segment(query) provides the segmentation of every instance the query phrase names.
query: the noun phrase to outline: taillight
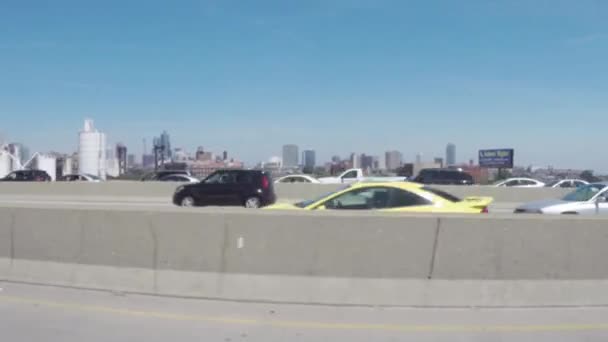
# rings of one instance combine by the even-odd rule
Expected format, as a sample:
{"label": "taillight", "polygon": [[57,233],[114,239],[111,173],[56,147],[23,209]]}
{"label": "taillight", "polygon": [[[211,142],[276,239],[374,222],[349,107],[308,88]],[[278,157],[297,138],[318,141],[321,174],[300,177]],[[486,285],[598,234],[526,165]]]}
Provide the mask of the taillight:
{"label": "taillight", "polygon": [[484,206],[481,212],[482,213],[489,213],[488,207],[486,206],[485,208]]}
{"label": "taillight", "polygon": [[269,180],[267,176],[263,176],[262,179],[262,188],[264,189],[268,189],[269,187]]}

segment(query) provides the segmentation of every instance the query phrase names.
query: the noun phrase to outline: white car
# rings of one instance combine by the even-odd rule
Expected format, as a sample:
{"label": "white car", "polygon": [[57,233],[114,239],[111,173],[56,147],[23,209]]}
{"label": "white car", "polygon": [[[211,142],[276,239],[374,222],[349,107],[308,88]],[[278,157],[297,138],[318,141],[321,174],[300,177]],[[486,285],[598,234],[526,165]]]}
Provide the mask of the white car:
{"label": "white car", "polygon": [[200,180],[194,177],[188,175],[182,174],[169,174],[159,179],[159,181],[168,182],[173,182],[194,183],[198,183],[201,181]]}
{"label": "white car", "polygon": [[319,180],[311,176],[307,175],[289,175],[278,178],[276,181],[275,179],[275,184],[284,183],[321,183]]}
{"label": "white car", "polygon": [[510,178],[495,184],[496,187],[506,187],[529,188],[537,188],[544,187],[545,183],[539,181],[534,179],[528,178]]}
{"label": "white car", "polygon": [[95,182],[97,183],[102,181],[99,177],[89,174],[67,174],[62,177],[62,180],[68,182]]}
{"label": "white car", "polygon": [[557,188],[577,188],[586,185],[590,184],[589,183],[583,180],[575,179],[564,179],[562,180],[557,180],[546,184],[546,187]]}
{"label": "white car", "polygon": [[560,200],[548,200],[531,202],[520,206],[515,209],[515,214],[524,213],[549,214],[566,214],[589,215],[599,214],[608,215],[608,181],[601,183],[595,183],[582,186],[567,195]]}

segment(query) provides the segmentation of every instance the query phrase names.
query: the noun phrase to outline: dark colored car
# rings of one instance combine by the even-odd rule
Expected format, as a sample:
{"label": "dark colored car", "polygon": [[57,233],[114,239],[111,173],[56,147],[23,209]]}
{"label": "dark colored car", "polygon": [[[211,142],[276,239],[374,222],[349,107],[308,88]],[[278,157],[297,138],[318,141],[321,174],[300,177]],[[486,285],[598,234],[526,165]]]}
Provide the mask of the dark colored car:
{"label": "dark colored car", "polygon": [[465,172],[457,170],[451,169],[423,169],[414,180],[414,182],[425,184],[432,184],[455,185],[470,185],[474,184],[472,176]]}
{"label": "dark colored car", "polygon": [[10,172],[6,177],[0,179],[0,181],[13,182],[18,182],[23,181],[34,182],[39,181],[37,182],[51,181],[52,179],[45,171],[39,170],[21,170],[17,171]]}
{"label": "dark colored car", "polygon": [[184,185],[177,188],[173,197],[173,203],[179,206],[204,206],[208,205],[217,206],[243,206],[249,208],[257,208],[272,204],[276,201],[272,180],[270,176],[267,172],[256,170],[220,170],[213,173],[199,183]]}
{"label": "dark colored car", "polygon": [[184,170],[160,170],[162,171],[157,171],[149,173],[142,177],[141,181],[157,181],[161,179],[162,178],[172,175],[176,175],[176,174],[189,176],[190,174],[188,171]]}

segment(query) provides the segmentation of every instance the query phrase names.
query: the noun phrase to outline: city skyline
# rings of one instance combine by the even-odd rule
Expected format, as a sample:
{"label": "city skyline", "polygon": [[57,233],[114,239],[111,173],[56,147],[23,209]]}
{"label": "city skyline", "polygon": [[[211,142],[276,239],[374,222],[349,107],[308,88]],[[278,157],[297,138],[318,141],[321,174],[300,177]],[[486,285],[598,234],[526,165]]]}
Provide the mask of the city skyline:
{"label": "city skyline", "polygon": [[172,133],[172,145],[192,150],[200,144],[213,151],[229,150],[250,165],[273,156],[281,156],[281,146],[288,141],[317,150],[317,160],[329,160],[334,153],[345,157],[355,150],[381,156],[387,150],[402,151],[404,160],[414,160],[418,151],[428,160],[444,155],[447,140],[458,145],[458,163],[477,158],[479,148],[514,148],[518,164],[608,171],[608,161],[602,159],[603,145],[588,142],[601,139],[608,124],[608,74],[603,72],[608,52],[608,23],[602,15],[608,11],[608,3],[597,1],[547,1],[532,7],[525,1],[492,2],[475,0],[465,2],[379,1],[366,3],[334,0],[287,4],[261,0],[252,6],[240,3],[184,1],[179,6],[134,0],[129,7],[116,0],[97,4],[60,0],[45,4],[4,3],[0,16],[4,29],[0,31],[0,99],[1,133],[9,141],[23,142],[33,151],[73,151],[78,147],[75,132],[84,117],[93,117],[112,145],[123,141],[133,153],[141,155],[142,137],[152,137],[164,130]]}

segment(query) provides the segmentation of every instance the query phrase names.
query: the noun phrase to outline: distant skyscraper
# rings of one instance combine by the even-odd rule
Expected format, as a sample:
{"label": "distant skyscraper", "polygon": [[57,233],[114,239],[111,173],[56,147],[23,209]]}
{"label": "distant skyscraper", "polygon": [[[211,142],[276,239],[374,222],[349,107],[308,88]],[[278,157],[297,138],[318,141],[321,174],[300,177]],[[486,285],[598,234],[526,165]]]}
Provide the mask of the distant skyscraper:
{"label": "distant skyscraper", "polygon": [[283,166],[286,167],[294,167],[298,166],[298,164],[299,150],[297,145],[289,144],[283,146],[282,152],[283,160]]}
{"label": "distant skyscraper", "polygon": [[127,171],[127,148],[125,145],[121,144],[117,144],[116,147],[116,156],[115,154],[118,164],[118,171],[119,175],[125,174]]}
{"label": "distant skyscraper", "polygon": [[418,153],[416,156],[416,164],[421,164],[422,162],[423,157],[422,153]]}
{"label": "distant skyscraper", "polygon": [[443,158],[437,157],[435,158],[434,159],[434,163],[438,165],[439,165],[439,167],[443,168],[444,166],[444,162]]}
{"label": "distant skyscraper", "polygon": [[352,168],[361,168],[362,166],[362,157],[361,155],[356,153],[352,153],[350,157],[351,164]]}
{"label": "distant skyscraper", "polygon": [[129,168],[132,168],[135,164],[136,157],[135,154],[129,154],[127,158],[127,163]]}
{"label": "distant skyscraper", "polygon": [[171,148],[170,138],[169,134],[164,130],[159,137],[153,137],[153,146],[152,153],[154,154],[156,148],[159,152],[159,160],[170,160],[173,154]]}
{"label": "distant skyscraper", "polygon": [[305,169],[310,172],[315,168],[316,164],[316,154],[314,150],[304,150],[302,154],[302,161],[304,169]]}
{"label": "distant skyscraper", "polygon": [[456,164],[456,147],[454,144],[450,143],[449,143],[446,148],[446,162],[447,166],[451,166]]}
{"label": "distant skyscraper", "polygon": [[372,169],[373,169],[374,163],[374,157],[363,154],[361,156],[361,168],[365,170]]}
{"label": "distant skyscraper", "polygon": [[399,168],[401,166],[402,162],[402,156],[401,152],[397,151],[387,151],[385,154],[385,165],[387,170],[395,170]]}
{"label": "distant skyscraper", "polygon": [[168,158],[166,159],[171,159],[172,157],[172,152],[171,147],[170,138],[169,134],[165,131],[164,130],[160,137],[160,142],[165,148],[165,156]]}
{"label": "distant skyscraper", "polygon": [[227,151],[223,151],[222,159],[223,161],[227,161],[228,159],[228,153]]}
{"label": "distant skyscraper", "polygon": [[83,130],[79,133],[79,150],[78,154],[79,158],[79,173],[91,174],[99,177],[104,180],[106,179],[106,139],[105,134],[96,130],[93,123],[93,120],[87,119],[85,121]]}

